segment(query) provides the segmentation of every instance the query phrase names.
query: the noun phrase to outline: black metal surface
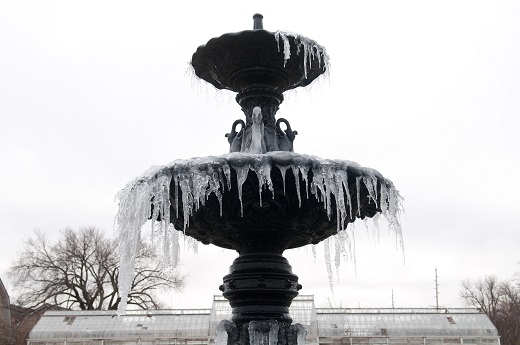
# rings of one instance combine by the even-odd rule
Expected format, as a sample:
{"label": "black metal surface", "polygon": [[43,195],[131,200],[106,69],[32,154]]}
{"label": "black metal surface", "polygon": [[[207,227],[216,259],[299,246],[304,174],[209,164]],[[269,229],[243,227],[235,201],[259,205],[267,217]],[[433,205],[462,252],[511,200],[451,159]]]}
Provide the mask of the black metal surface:
{"label": "black metal surface", "polygon": [[[299,174],[301,207],[299,203],[294,174],[289,170],[285,175],[285,186],[280,170],[273,166],[271,173],[274,195],[269,190],[260,188],[256,173],[250,170],[246,180],[242,187],[242,214],[237,182],[236,173],[232,170],[231,190],[222,189],[222,206],[216,196],[212,194],[203,206],[193,213],[185,233],[205,244],[211,244],[224,248],[236,250],[239,254],[252,253],[273,253],[282,254],[284,250],[303,246],[309,244],[316,244],[337,233],[336,203],[333,196],[331,200],[332,215],[329,219],[323,203],[310,193],[307,197],[306,184]],[[381,210],[373,203],[369,203],[369,191],[363,186],[360,190],[360,218],[371,217]],[[357,216],[358,205],[357,200],[356,175],[352,170],[349,176],[349,191],[351,197],[353,214],[348,214],[348,222],[353,222]],[[172,205],[170,216],[176,228],[182,231],[184,222],[182,212],[177,212]],[[174,194],[176,189],[171,186],[171,198],[176,198],[182,210],[182,196]],[[313,176],[311,171],[308,178],[312,181]]]}
{"label": "black metal surface", "polygon": [[305,77],[304,64],[304,54],[299,52],[294,37],[289,37],[291,57],[284,63],[284,47],[282,41],[276,42],[275,33],[261,29],[225,34],[217,38],[213,38],[204,45],[200,46],[193,55],[191,63],[197,76],[213,85],[218,89],[226,89],[236,92],[241,93],[252,87],[260,86],[271,89],[280,94],[288,90],[309,85],[312,81],[325,72],[325,66],[316,58],[307,61],[307,77]]}
{"label": "black metal surface", "polygon": [[251,254],[242,254],[235,260],[230,268],[230,273],[223,278],[224,283],[220,287],[224,297],[228,299],[233,309],[233,321],[237,323],[245,323],[255,320],[267,320],[274,319],[290,323],[292,321],[289,315],[289,307],[293,298],[297,296],[301,286],[298,282],[298,277],[292,273],[292,269],[288,262],[282,255],[265,253],[253,253]]}

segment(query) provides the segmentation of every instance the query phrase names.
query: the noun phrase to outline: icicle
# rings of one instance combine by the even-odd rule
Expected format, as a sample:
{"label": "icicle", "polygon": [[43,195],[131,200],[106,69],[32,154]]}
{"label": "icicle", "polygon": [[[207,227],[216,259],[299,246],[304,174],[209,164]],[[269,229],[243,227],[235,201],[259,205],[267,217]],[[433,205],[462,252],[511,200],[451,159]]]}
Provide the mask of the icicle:
{"label": "icicle", "polygon": [[276,345],[278,341],[279,325],[275,320],[262,321],[258,321],[254,320],[249,322],[248,326],[249,336],[249,340],[251,345]]}
{"label": "icicle", "polygon": [[330,189],[331,185],[331,170],[329,166],[330,162],[325,160],[323,160],[320,165],[313,170],[314,175],[311,184],[311,193],[318,197],[318,190],[321,195],[324,206],[327,212],[327,215],[330,219],[332,215],[331,202],[331,193]]}
{"label": "icicle", "polygon": [[273,199],[274,197],[274,191],[272,182],[271,177],[271,164],[264,160],[260,160],[253,163],[250,168],[256,173],[259,183],[259,202],[262,207],[262,190],[267,187],[271,192]]}
{"label": "icicle", "polygon": [[[300,209],[301,207],[301,195],[300,186],[299,169],[295,166],[291,166],[291,171],[292,169],[295,180],[295,186],[297,194],[299,205]],[[285,192],[285,184],[284,186],[284,194]]]}
{"label": "icicle", "polygon": [[249,165],[246,166],[248,167],[237,167],[235,168],[237,175],[238,192],[241,212],[241,216],[243,216],[243,206],[242,191],[242,187],[247,178],[247,176],[249,172]]}
{"label": "icicle", "polygon": [[298,323],[296,325],[295,323],[292,327],[296,328],[296,332],[297,338],[296,336],[297,342],[297,344],[295,345],[305,345],[305,341],[307,333],[307,331],[304,326]]}
{"label": "icicle", "polygon": [[281,173],[283,185],[283,192],[285,196],[286,194],[286,172],[288,168],[289,167],[278,165],[276,165],[280,171]]}
{"label": "icicle", "polygon": [[[174,268],[178,265],[180,258],[180,251],[179,236],[179,232],[174,229],[173,225],[169,225],[168,229],[171,235],[171,240],[169,244],[172,248],[171,252],[173,253],[172,256],[172,260],[169,265],[170,265],[170,267]],[[168,243],[165,244],[168,245]]]}
{"label": "icicle", "polygon": [[333,285],[331,260],[330,245],[330,238],[328,238],[323,241],[324,248],[325,262],[328,275],[329,285],[329,286],[332,292],[333,289]]}
{"label": "icicle", "polygon": [[193,239],[192,248],[193,251],[196,255],[198,252],[199,242]]}
{"label": "icicle", "polygon": [[357,214],[360,218],[361,214],[361,207],[360,192],[361,186],[360,184],[361,176],[357,176],[356,179],[356,186],[357,204],[358,207]]}
{"label": "icicle", "polygon": [[333,184],[333,176],[332,169],[326,164],[329,164],[329,161],[325,161],[323,165],[324,165],[324,184],[325,200],[327,212],[330,220],[332,213],[332,200],[331,200]]}
{"label": "icicle", "polygon": [[278,344],[278,340],[279,326],[277,322],[273,320],[270,320],[270,326],[268,338],[269,339],[268,344],[271,345],[276,345]]}
{"label": "icicle", "polygon": [[368,234],[370,230],[370,228],[368,224],[368,218],[364,218],[362,221],[365,228],[366,233]]}
{"label": "icicle", "polygon": [[373,200],[377,208],[378,205],[377,194],[376,190],[377,186],[377,178],[371,170],[367,169],[363,172],[367,173],[368,176],[364,176],[362,177],[364,185],[365,185],[369,193],[369,197]]}
{"label": "icicle", "polygon": [[176,195],[174,202],[174,208],[176,211],[176,216],[178,219],[179,215],[179,211],[178,198],[179,193],[178,182],[178,176],[175,176],[174,181],[174,185],[175,197]]}
{"label": "icicle", "polygon": [[179,184],[182,195],[184,224],[183,225],[184,231],[189,225],[189,218],[192,213],[192,209],[193,197],[192,192],[193,188],[192,185],[188,179],[182,179]]}
{"label": "icicle", "polygon": [[340,231],[335,238],[336,245],[336,249],[339,253],[339,254],[337,258],[336,267],[340,266],[341,259],[340,257],[342,256],[347,259],[348,258],[352,258],[352,246],[350,237],[347,231]]}
{"label": "icicle", "polygon": [[349,184],[348,183],[348,174],[347,169],[345,169],[345,173],[346,174],[342,175],[343,179],[343,186],[345,189],[347,197],[347,204],[349,208],[349,218],[351,219],[355,219],[355,217],[352,212],[352,202]]}
{"label": "icicle", "polygon": [[337,237],[334,241],[335,253],[334,262],[336,270],[336,274],[337,273],[341,263],[341,255],[344,249],[342,241],[338,238]]}
{"label": "icicle", "polygon": [[312,68],[312,60],[318,60],[318,66],[324,69],[328,74],[329,68],[329,58],[325,48],[313,40],[298,34],[281,31],[277,31],[275,34],[275,39],[277,43],[278,51],[280,53],[280,39],[282,39],[284,59],[284,67],[291,57],[289,37],[293,37],[298,56],[303,49],[303,58],[304,78],[307,78],[308,68]]}
{"label": "icicle", "polygon": [[309,184],[308,177],[309,167],[304,165],[298,165],[298,169],[302,175],[302,178],[305,183],[306,198],[309,198]]}
{"label": "icicle", "polygon": [[276,33],[275,31],[275,39],[277,43],[278,48],[278,52],[280,52],[280,48],[279,39],[281,38],[283,43],[284,63],[284,68],[286,64],[286,63],[290,58],[290,43],[286,33],[285,33],[281,31],[277,31]]}
{"label": "icicle", "polygon": [[[355,226],[353,222],[351,225],[351,247],[352,245],[351,253],[355,253],[356,251],[356,245],[355,230]],[[355,255],[351,255],[353,260],[355,273],[355,274],[357,278],[357,260]]]}
{"label": "icicle", "polygon": [[227,327],[231,322],[228,320],[223,320],[217,325],[216,332],[216,339],[215,341],[216,345],[227,345],[228,343],[228,338]]}
{"label": "icicle", "polygon": [[372,236],[375,238],[379,238],[380,232],[379,222],[380,214],[375,214],[372,218]]}
{"label": "icicle", "polygon": [[346,169],[344,170],[337,170],[334,175],[335,181],[334,195],[336,200],[337,213],[338,217],[338,230],[345,230],[346,226],[347,214],[347,209],[346,204],[349,204],[350,193],[347,193],[347,203],[345,203],[345,193],[343,188],[346,182],[348,186],[348,177]]}
{"label": "icicle", "polygon": [[[142,179],[136,179],[127,185],[124,190],[117,194],[117,198],[120,199],[120,208],[116,217],[119,236],[120,266],[119,286],[121,298],[118,308],[118,314],[124,314],[127,302],[127,297],[130,292],[135,270],[135,262],[136,256],[139,250],[141,227],[148,219],[151,213],[153,199],[152,194],[153,187],[149,185],[140,183]],[[160,168],[152,168],[146,173],[149,175],[155,175]]]}

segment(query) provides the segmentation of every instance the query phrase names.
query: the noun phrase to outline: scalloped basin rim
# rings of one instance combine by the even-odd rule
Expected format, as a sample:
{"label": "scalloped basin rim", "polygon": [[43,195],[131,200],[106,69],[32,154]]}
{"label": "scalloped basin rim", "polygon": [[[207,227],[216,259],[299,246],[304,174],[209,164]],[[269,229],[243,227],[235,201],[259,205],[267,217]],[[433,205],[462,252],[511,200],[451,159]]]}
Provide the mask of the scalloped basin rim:
{"label": "scalloped basin rim", "polygon": [[[262,30],[249,30],[233,33],[227,33],[211,39],[205,44],[198,47],[192,58],[191,63],[196,76],[220,89],[226,89],[236,92],[241,92],[251,86],[259,83],[282,92],[298,87],[305,87],[328,70],[328,56],[324,48],[314,41],[298,34],[282,31],[273,32],[261,29]],[[261,70],[265,70],[266,75],[257,73]],[[272,81],[273,75],[267,77],[269,73],[277,75]],[[240,78],[236,79],[240,74]]]}
{"label": "scalloped basin rim", "polygon": [[360,176],[367,176],[371,174],[375,175],[380,180],[386,180],[386,178],[375,169],[364,167],[353,161],[344,160],[322,159],[316,156],[301,154],[285,151],[275,151],[262,154],[256,154],[235,152],[218,156],[196,157],[185,160],[176,160],[165,166],[159,166],[153,167],[138,180],[147,179],[151,177],[150,173],[157,176],[166,169],[183,170],[188,170],[195,167],[199,168],[204,165],[221,165],[228,163],[231,167],[258,166],[268,163],[279,166],[286,167],[294,165],[299,166],[306,166],[310,168],[327,165],[334,166],[338,169],[347,169],[354,172]]}

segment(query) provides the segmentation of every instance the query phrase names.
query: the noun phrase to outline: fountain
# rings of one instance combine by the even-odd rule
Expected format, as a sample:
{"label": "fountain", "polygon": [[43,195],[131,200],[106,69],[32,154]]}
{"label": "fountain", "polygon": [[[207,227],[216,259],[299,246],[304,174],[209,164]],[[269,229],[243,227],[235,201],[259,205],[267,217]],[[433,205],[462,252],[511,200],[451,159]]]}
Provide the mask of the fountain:
{"label": "fountain", "polygon": [[254,29],[224,35],[210,40],[193,54],[192,64],[195,75],[219,89],[226,89],[237,93],[236,100],[244,112],[245,120],[236,120],[227,136],[231,152],[220,156],[179,160],[165,166],[155,167],[130,183],[118,196],[120,209],[117,217],[121,247],[120,309],[124,309],[131,280],[140,231],[144,223],[151,219],[165,260],[176,258],[176,249],[179,231],[200,242],[234,250],[240,255],[234,261],[220,288],[232,307],[232,320],[224,320],[217,328],[217,344],[301,344],[305,336],[305,329],[299,324],[293,325],[289,312],[289,305],[302,287],[288,262],[282,255],[285,250],[318,243],[338,234],[338,251],[346,247],[341,236],[348,224],[358,219],[385,217],[390,227],[399,235],[400,196],[392,183],[378,172],[349,161],[327,160],[293,152],[293,142],[297,134],[286,119],[275,117],[285,91],[306,86],[328,70],[328,57],[324,48],[313,41],[300,35],[280,31],[273,33],[263,29],[261,14],[254,17]]}

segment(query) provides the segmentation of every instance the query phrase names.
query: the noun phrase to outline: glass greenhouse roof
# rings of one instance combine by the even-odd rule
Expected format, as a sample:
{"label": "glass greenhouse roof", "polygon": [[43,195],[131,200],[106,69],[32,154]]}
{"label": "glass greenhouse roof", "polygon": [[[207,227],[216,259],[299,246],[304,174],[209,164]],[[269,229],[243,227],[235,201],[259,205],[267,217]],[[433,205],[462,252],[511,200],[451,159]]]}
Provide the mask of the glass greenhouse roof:
{"label": "glass greenhouse roof", "polygon": [[485,314],[481,313],[474,309],[443,309],[439,310],[433,309],[429,310],[413,309],[339,309],[335,310],[325,309],[317,309],[317,332],[319,336],[366,336],[370,335],[393,336],[497,336],[498,334],[494,326]]}
{"label": "glass greenhouse roof", "polygon": [[[313,296],[299,296],[293,301],[290,312],[295,323],[300,323],[307,328],[309,343],[319,338],[319,343],[337,343],[339,339],[350,338],[350,344],[358,343],[351,340],[370,337],[389,338],[407,337],[436,338],[457,338],[459,344],[463,338],[470,342],[483,342],[499,344],[497,331],[487,316],[476,309],[459,308],[453,309],[424,309],[336,308],[315,308]],[[220,296],[215,296],[212,309],[155,310],[141,311],[128,311],[126,315],[118,316],[115,311],[47,311],[33,329],[30,335],[28,344],[44,344],[77,341],[94,344],[99,340],[154,340],[151,344],[158,344],[167,339],[175,339],[207,345],[213,341],[217,324],[222,320],[231,318],[231,309],[227,300]]]}
{"label": "glass greenhouse roof", "polygon": [[30,339],[68,339],[75,340],[88,338],[93,339],[164,338],[208,338],[208,326],[210,322],[210,309],[201,310],[161,310],[139,311],[130,311],[125,315],[119,317],[115,311],[47,311],[30,333]]}

